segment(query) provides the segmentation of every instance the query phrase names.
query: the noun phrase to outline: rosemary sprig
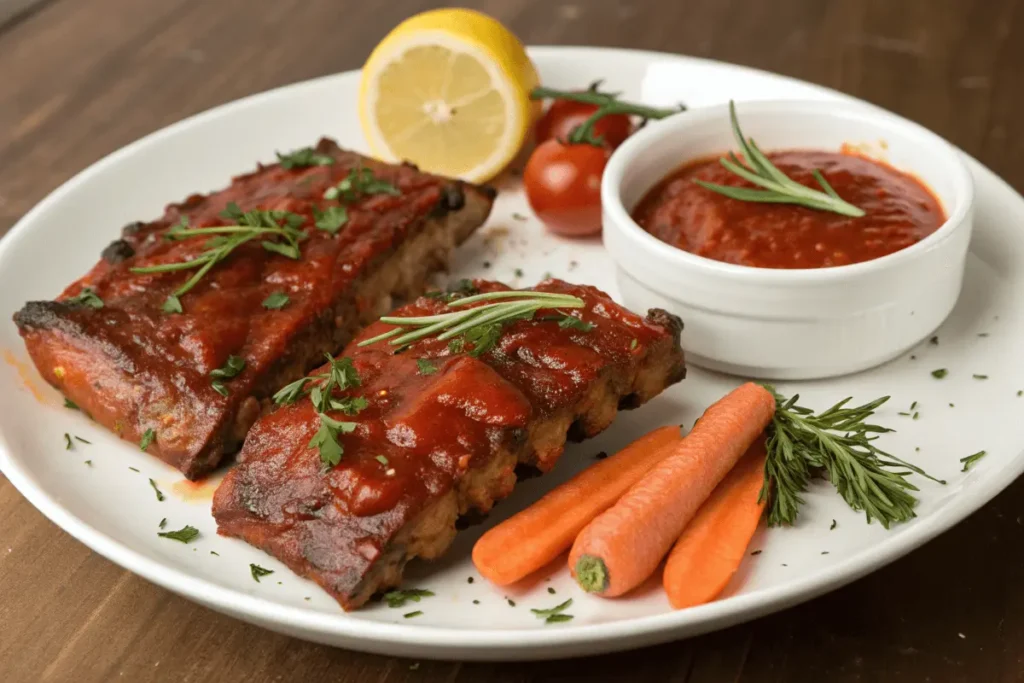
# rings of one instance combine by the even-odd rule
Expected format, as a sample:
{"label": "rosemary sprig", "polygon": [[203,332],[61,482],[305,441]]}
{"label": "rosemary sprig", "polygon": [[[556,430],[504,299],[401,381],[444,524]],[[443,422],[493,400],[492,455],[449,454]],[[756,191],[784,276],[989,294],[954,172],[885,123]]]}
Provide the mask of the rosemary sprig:
{"label": "rosemary sprig", "polygon": [[186,217],[165,233],[164,239],[177,241],[205,235],[211,237],[206,243],[207,250],[192,259],[178,262],[131,268],[132,273],[147,274],[192,270],[197,271],[170,295],[164,305],[165,312],[181,312],[179,297],[191,290],[215,265],[225,260],[238,246],[260,237],[276,237],[280,240],[263,239],[261,243],[264,249],[297,260],[300,255],[299,243],[306,235],[298,228],[306,221],[303,216],[289,212],[258,210],[243,212],[233,201],[220,215],[226,219],[235,220],[234,224],[202,228],[190,228]]}
{"label": "rosemary sprig", "polygon": [[753,202],[793,204],[853,217],[860,217],[866,215],[863,210],[843,200],[827,181],[819,170],[814,170],[813,175],[823,191],[816,190],[792,180],[776,167],[763,153],[752,138],[745,138],[738,121],[734,102],[730,101],[730,116],[733,133],[743,155],[742,160],[730,151],[728,157],[719,158],[720,164],[735,175],[765,189],[761,190],[748,188],[728,186],[694,179],[695,183],[707,189],[737,200]]}
{"label": "rosemary sprig", "polygon": [[564,91],[540,86],[533,89],[530,94],[531,99],[558,99],[578,102],[598,106],[593,114],[570,133],[566,141],[570,144],[586,144],[601,146],[604,142],[601,136],[594,136],[593,128],[597,121],[607,115],[620,114],[639,117],[642,125],[651,119],[661,119],[686,110],[685,106],[681,104],[674,108],[659,108],[618,100],[619,94],[600,91],[601,81],[595,81],[584,92]]}
{"label": "rosemary sprig", "polygon": [[583,300],[574,296],[557,293],[509,290],[472,295],[449,302],[446,308],[459,309],[473,303],[490,302],[477,307],[426,316],[399,317],[391,316],[381,317],[381,322],[397,326],[392,330],[361,342],[358,346],[364,346],[388,339],[391,345],[403,347],[423,338],[434,336],[441,341],[459,338],[463,344],[456,345],[463,349],[466,342],[472,345],[471,355],[479,356],[494,346],[506,324],[517,320],[532,319],[535,313],[542,309],[581,308],[585,305]]}
{"label": "rosemary sprig", "polygon": [[829,480],[852,509],[864,512],[868,523],[876,519],[886,528],[895,523],[906,521],[916,516],[914,510],[917,500],[911,492],[919,490],[906,479],[912,472],[945,485],[920,468],[877,448],[873,443],[879,434],[894,431],[866,421],[890,397],[883,397],[856,407],[846,407],[851,399],[847,398],[817,415],[810,409],[797,405],[799,394],[787,399],[768,386],[776,398],[777,409],[768,433],[764,486],[759,500],[768,499],[768,525],[788,525],[795,522],[811,477],[820,474]]}

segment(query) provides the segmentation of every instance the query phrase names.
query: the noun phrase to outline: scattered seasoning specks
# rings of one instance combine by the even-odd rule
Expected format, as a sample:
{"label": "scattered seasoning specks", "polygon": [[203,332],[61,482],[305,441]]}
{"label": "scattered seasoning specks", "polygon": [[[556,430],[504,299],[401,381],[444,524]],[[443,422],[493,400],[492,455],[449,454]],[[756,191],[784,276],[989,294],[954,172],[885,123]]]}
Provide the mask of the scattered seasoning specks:
{"label": "scattered seasoning specks", "polygon": [[128,469],[139,474],[140,470],[134,467],[130,466],[129,467]]}
{"label": "scattered seasoning specks", "polygon": [[547,590],[548,593],[554,595],[552,594],[556,594],[556,590],[552,587],[548,587]]}
{"label": "scattered seasoning specks", "polygon": [[507,602],[510,607],[516,607],[516,604],[512,599],[506,598]]}
{"label": "scattered seasoning specks", "polygon": [[978,333],[978,335],[977,336],[981,338],[987,338],[989,335],[989,333],[985,332],[981,332],[983,333]]}
{"label": "scattered seasoning specks", "polygon": [[64,433],[64,437],[66,445],[65,448],[67,450],[73,450],[74,446],[70,433]]}
{"label": "scattered seasoning specks", "polygon": [[[954,408],[955,406],[955,404],[951,402],[950,401],[949,406],[950,408]],[[1020,393],[1017,394],[1020,395]]]}
{"label": "scattered seasoning specks", "polygon": [[763,551],[759,549],[754,551],[753,551],[749,554],[752,556],[756,556],[762,553]]}
{"label": "scattered seasoning specks", "polygon": [[989,376],[984,374],[973,374],[972,377],[977,380],[986,380],[990,377]]}
{"label": "scattered seasoning specks", "polygon": [[91,459],[83,462],[87,465],[87,466],[92,467],[93,463]]}
{"label": "scattered seasoning specks", "polygon": [[914,420],[918,420],[920,413],[915,411],[912,416],[913,421]]}
{"label": "scattered seasoning specks", "polygon": [[829,553],[829,551],[823,551],[822,550],[821,555],[828,555]]}
{"label": "scattered seasoning specks", "polygon": [[474,583],[474,577],[471,576],[467,578],[467,583],[471,584]]}
{"label": "scattered seasoning specks", "polygon": [[481,602],[477,599],[475,599],[471,602],[475,605],[479,605],[480,603]]}
{"label": "scattered seasoning specks", "polygon": [[932,345],[938,345],[939,343],[939,339],[937,335],[936,335],[934,336],[933,336],[929,339],[929,343]]}
{"label": "scattered seasoning specks", "polygon": [[948,370],[944,368],[940,369],[936,369],[931,372],[932,377],[937,379],[941,379],[945,378],[948,374]]}
{"label": "scattered seasoning specks", "polygon": [[833,530],[837,528],[837,521],[834,519],[832,519],[831,526],[830,524],[829,531]]}
{"label": "scattered seasoning specks", "polygon": [[514,276],[518,278],[522,278],[525,274],[522,268],[516,268],[514,271]]}
{"label": "scattered seasoning specks", "polygon": [[420,610],[415,611],[403,614],[403,618],[408,619],[418,617],[424,613]]}
{"label": "scattered seasoning specks", "polygon": [[83,438],[76,435],[73,438],[77,441],[87,445],[91,445],[93,443]]}

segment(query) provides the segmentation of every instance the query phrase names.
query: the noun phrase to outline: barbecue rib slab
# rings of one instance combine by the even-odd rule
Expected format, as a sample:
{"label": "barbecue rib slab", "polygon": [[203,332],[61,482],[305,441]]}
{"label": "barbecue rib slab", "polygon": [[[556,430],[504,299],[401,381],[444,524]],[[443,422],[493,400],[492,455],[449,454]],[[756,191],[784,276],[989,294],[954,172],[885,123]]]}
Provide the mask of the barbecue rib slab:
{"label": "barbecue rib slab", "polygon": [[[567,436],[577,440],[597,434],[612,422],[618,409],[639,406],[685,376],[680,340],[680,319],[658,309],[643,318],[624,309],[596,288],[549,279],[536,290],[566,293],[582,298],[586,305],[575,314],[594,327],[588,331],[562,326],[548,314],[508,324],[495,347],[476,358],[435,339],[421,340],[397,355],[385,340],[362,348],[356,344],[391,328],[380,322],[366,329],[345,351],[359,374],[362,385],[337,396],[362,396],[369,406],[353,417],[338,413],[333,417],[358,423],[354,431],[339,437],[345,452],[339,465],[327,470],[310,442],[320,423],[315,408],[307,397],[262,417],[249,433],[234,469],[229,472],[215,494],[213,509],[220,534],[241,538],[278,558],[298,574],[315,580],[347,610],[357,608],[378,591],[399,584],[405,564],[414,557],[437,559],[455,539],[457,517],[475,511],[485,512],[514,488],[517,463],[548,471],[562,454]],[[446,304],[434,298],[423,297],[393,315],[412,316],[438,313]],[[508,289],[496,283],[476,282],[482,291]]]}
{"label": "barbecue rib slab", "polygon": [[[88,274],[67,288],[57,301],[30,302],[13,317],[41,375],[100,423],[127,440],[138,442],[152,429],[149,450],[194,480],[213,469],[225,454],[237,449],[260,410],[260,400],[323,361],[324,354],[338,351],[362,327],[392,308],[392,297],[408,301],[422,292],[428,275],[446,266],[451,251],[486,220],[495,194],[491,190],[417,172],[413,166],[391,166],[342,150],[325,138],[314,150],[334,162],[291,169],[275,163],[234,179],[228,188],[206,196],[196,195],[168,207],[159,221],[129,224]],[[235,222],[218,216],[233,201],[244,211],[256,208],[292,212],[304,217],[301,257],[296,261],[263,248],[259,238],[242,245],[205,275],[192,290],[180,297],[185,312],[177,315],[160,310],[168,295],[194,274],[194,270],[154,274],[133,274],[130,268],[190,260],[210,248],[208,236],[169,241],[164,236],[185,216],[193,229]],[[375,177],[393,184],[401,194],[364,194],[347,204],[348,220],[335,234],[314,226],[323,211],[339,203],[323,199],[324,192],[359,169],[371,169]],[[234,355],[245,359],[243,372],[223,382],[229,393],[224,397],[214,388],[209,374]],[[102,308],[68,302],[89,287],[102,299]],[[282,309],[268,309],[262,305],[269,295],[280,292],[290,299]]]}

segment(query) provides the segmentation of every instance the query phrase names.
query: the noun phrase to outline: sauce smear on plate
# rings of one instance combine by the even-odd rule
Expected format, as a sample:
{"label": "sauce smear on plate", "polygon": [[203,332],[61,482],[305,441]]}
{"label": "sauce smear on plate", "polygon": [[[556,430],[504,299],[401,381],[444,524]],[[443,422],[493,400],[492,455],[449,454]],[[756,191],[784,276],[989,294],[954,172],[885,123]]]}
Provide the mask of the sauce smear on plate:
{"label": "sauce smear on plate", "polygon": [[937,199],[919,180],[883,163],[856,154],[795,150],[770,153],[766,155],[785,175],[802,184],[819,189],[811,173],[817,168],[842,198],[867,212],[865,216],[856,218],[790,204],[757,203],[730,198],[696,185],[694,178],[728,186],[756,187],[723,168],[716,158],[696,161],[676,170],[651,189],[634,210],[633,217],[642,228],[660,240],[688,252],[719,261],[752,267],[794,269],[831,267],[872,260],[906,248],[936,231],[947,219]]}

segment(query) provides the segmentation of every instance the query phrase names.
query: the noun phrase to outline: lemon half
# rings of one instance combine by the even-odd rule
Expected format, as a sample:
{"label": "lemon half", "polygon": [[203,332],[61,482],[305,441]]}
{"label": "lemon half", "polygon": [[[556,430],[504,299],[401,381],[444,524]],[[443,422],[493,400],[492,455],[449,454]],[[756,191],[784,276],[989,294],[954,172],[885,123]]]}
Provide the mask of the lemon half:
{"label": "lemon half", "polygon": [[526,140],[541,103],[531,101],[528,94],[539,83],[536,71],[519,40],[497,20],[476,11],[461,9],[441,9],[418,14],[395,27],[373,51],[363,69],[359,102],[361,123],[373,154],[386,161],[411,161],[425,171],[480,183],[494,177],[513,159]]}

